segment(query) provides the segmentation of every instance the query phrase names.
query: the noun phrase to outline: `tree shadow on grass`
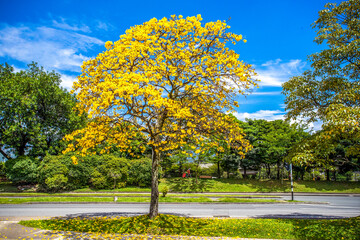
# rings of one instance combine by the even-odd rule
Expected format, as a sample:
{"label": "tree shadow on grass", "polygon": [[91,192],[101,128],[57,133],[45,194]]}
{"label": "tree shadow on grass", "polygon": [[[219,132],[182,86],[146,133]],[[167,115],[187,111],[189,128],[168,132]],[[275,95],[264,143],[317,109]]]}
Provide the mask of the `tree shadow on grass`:
{"label": "tree shadow on grass", "polygon": [[[82,218],[86,219],[93,218],[98,218],[105,217],[109,218],[124,217],[132,217],[149,214],[146,212],[95,212],[93,213],[89,213],[69,214],[65,215],[67,216],[60,217],[56,217],[53,219],[65,219]],[[184,214],[168,213],[160,213],[163,214],[168,215],[172,215],[184,217],[188,217],[188,216]]]}

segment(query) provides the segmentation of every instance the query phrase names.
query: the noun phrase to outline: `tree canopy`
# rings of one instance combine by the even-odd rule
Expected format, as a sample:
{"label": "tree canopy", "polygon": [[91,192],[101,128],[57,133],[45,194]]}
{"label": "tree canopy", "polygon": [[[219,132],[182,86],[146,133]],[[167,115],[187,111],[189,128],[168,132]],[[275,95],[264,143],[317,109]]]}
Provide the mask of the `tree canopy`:
{"label": "tree canopy", "polygon": [[[335,148],[331,147],[342,139],[347,139],[353,142],[352,146],[347,149],[347,154],[359,155],[360,151],[360,127],[359,123],[360,115],[360,84],[359,80],[360,66],[360,53],[359,49],[360,39],[360,1],[356,0],[343,1],[338,5],[330,3],[325,5],[325,9],[319,12],[319,19],[313,24],[313,28],[317,29],[317,36],[314,41],[319,44],[325,44],[327,48],[318,53],[313,54],[309,56],[312,69],[305,72],[300,76],[293,77],[287,82],[283,84],[283,92],[287,98],[285,100],[288,119],[305,119],[308,123],[314,122],[319,120],[323,122],[322,131],[314,136],[312,140],[315,144],[308,144],[303,146],[302,156],[297,159],[312,159],[317,160],[321,159],[325,162],[329,155]],[[316,148],[309,147],[316,144]]]}
{"label": "tree canopy", "polygon": [[[114,146],[125,151],[130,140],[140,133],[152,150],[152,189],[150,209],[150,218],[158,214],[158,175],[161,153],[172,149],[176,149],[190,141],[200,146],[205,139],[218,132],[243,155],[250,147],[239,125],[233,123],[231,119],[226,113],[233,110],[237,103],[234,99],[234,95],[244,93],[255,84],[252,80],[253,71],[250,66],[239,60],[239,55],[227,47],[229,42],[234,44],[242,40],[242,36],[228,32],[229,26],[223,21],[211,22],[201,25],[202,16],[184,18],[180,15],[158,20],[154,19],[131,28],[115,42],[106,42],[106,51],[83,63],[82,72],[74,86],[79,102],[78,106],[81,111],[89,113],[91,119],[85,128],[77,131],[66,137],[70,142],[67,151],[79,150],[84,155],[93,152],[97,145],[104,144],[103,153]],[[212,145],[219,144],[213,140]],[[140,144],[140,149],[145,147]]]}
{"label": "tree canopy", "polygon": [[64,89],[60,87],[60,75],[54,72],[47,72],[35,63],[28,64],[29,69],[18,72],[14,72],[13,68],[7,64],[4,65],[0,64],[0,148],[4,156],[10,159],[9,151],[14,153],[16,157],[27,155],[38,157],[43,157],[47,152],[55,154],[62,150],[59,142],[65,135],[80,127],[84,121],[84,117],[77,115],[73,110],[76,100],[73,96]]}

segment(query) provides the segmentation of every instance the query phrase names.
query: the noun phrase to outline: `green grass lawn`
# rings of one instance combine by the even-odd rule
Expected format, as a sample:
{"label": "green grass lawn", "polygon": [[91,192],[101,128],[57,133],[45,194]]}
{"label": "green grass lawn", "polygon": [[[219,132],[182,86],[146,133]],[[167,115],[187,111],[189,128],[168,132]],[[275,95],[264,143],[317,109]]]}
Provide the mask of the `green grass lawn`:
{"label": "green grass lawn", "polygon": [[[290,181],[286,180],[282,182],[277,180],[266,180],[262,181],[257,180],[231,179],[206,179],[207,182],[209,186],[207,192],[260,192],[290,192],[291,188]],[[354,182],[312,181],[295,181],[294,184],[294,192],[310,192],[333,193],[360,193],[360,182]],[[167,179],[163,179],[158,189],[162,189],[163,186],[168,185]]]}
{"label": "green grass lawn", "polygon": [[[360,218],[356,218],[333,220],[309,220],[287,219],[223,219],[201,218],[188,218],[161,214],[151,221],[147,215],[132,217],[106,218],[106,217],[99,218],[83,219],[79,218],[21,221],[20,224],[30,227],[45,229],[65,231],[90,232],[95,236],[99,236],[99,234],[143,234],[160,235],[164,236],[169,235],[222,237],[255,238],[296,239],[332,239],[337,240],[342,239],[353,240],[360,239]],[[120,235],[111,237],[113,239],[121,239]]]}
{"label": "green grass lawn", "polygon": [[[282,182],[277,180],[266,180],[262,181],[256,180],[246,180],[242,179],[238,180],[234,179],[208,179],[202,180],[207,182],[209,186],[205,192],[239,192],[237,193],[246,192],[263,193],[272,192],[290,192],[290,182],[286,180]],[[360,182],[337,182],[329,181],[331,182],[323,181],[296,181],[294,184],[294,192],[308,192],[331,193],[360,193]],[[125,187],[127,188],[123,188],[112,190],[96,190],[88,188],[80,189],[73,191],[73,193],[112,193],[116,192],[119,193],[123,192],[142,193],[151,192],[150,188]],[[15,193],[19,192],[16,187],[8,183],[0,183],[0,193]],[[171,191],[171,185],[168,179],[162,179],[159,186],[160,191],[166,185]],[[180,177],[178,181],[182,180]]]}
{"label": "green grass lawn", "polygon": [[[46,202],[113,202],[115,198],[111,197],[58,197],[55,196],[51,197],[23,197],[15,198],[17,197],[10,198],[4,197],[0,197],[0,204],[18,204]],[[158,202],[169,202],[173,203],[192,202],[206,203],[221,202],[236,202],[240,203],[242,202],[246,203],[250,202],[259,203],[283,203],[288,201],[269,199],[257,199],[233,198],[223,198],[213,199],[205,197],[188,197],[184,198],[178,197],[160,197]],[[142,202],[146,203],[150,202],[150,196],[146,197],[118,197],[117,202],[131,202],[135,203],[138,202]]]}

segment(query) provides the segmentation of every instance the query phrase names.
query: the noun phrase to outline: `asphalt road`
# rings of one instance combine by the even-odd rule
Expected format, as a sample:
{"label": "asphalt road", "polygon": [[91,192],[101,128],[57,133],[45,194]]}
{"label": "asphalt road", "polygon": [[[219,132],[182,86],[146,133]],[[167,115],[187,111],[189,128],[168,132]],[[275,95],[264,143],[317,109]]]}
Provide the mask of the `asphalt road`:
{"label": "asphalt road", "polygon": [[[168,213],[177,214],[194,217],[236,217],[245,218],[249,217],[256,218],[328,218],[354,217],[360,215],[360,196],[295,196],[295,200],[323,202],[328,202],[328,204],[305,204],[301,203],[291,204],[235,204],[231,203],[227,204],[197,204],[193,203],[179,204],[160,204],[159,209],[160,213]],[[108,204],[18,204],[14,205],[6,204],[0,205],[0,217],[43,217],[66,216],[91,215],[106,215],[143,214],[148,212],[149,208],[149,204],[122,204],[118,203]]]}

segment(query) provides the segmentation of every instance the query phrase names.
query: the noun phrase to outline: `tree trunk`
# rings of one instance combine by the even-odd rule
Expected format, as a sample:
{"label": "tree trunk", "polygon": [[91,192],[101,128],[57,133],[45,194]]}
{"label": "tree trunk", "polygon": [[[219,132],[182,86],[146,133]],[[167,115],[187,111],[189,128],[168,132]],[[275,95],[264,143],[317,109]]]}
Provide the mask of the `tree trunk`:
{"label": "tree trunk", "polygon": [[329,181],[330,181],[330,170],[328,169],[326,169],[326,180]]}
{"label": "tree trunk", "polygon": [[181,160],[179,162],[179,176],[181,177],[183,173],[183,168]]}
{"label": "tree trunk", "polygon": [[246,167],[244,165],[244,173],[243,178],[246,179],[247,179]]}
{"label": "tree trunk", "polygon": [[151,193],[151,198],[150,205],[149,218],[152,219],[158,215],[158,205],[159,199],[158,180],[159,167],[160,155],[158,151],[156,151],[155,147],[152,147],[152,174]]}
{"label": "tree trunk", "polygon": [[270,165],[268,164],[266,164],[266,168],[267,174],[268,179],[271,179],[271,172]]}
{"label": "tree trunk", "polygon": [[221,178],[220,165],[220,161],[217,162],[217,166],[218,178],[220,179]]}
{"label": "tree trunk", "polygon": [[280,180],[280,161],[277,161],[277,180]]}

